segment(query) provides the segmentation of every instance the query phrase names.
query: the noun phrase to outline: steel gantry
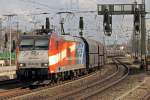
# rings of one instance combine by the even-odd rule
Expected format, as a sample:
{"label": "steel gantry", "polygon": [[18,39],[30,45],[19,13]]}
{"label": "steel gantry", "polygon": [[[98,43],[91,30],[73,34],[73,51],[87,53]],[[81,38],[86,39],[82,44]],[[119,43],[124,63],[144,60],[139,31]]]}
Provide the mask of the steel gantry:
{"label": "steel gantry", "polygon": [[[103,15],[104,17],[104,23],[103,22],[104,30],[105,35],[110,36],[112,32],[112,24],[109,20],[113,20],[112,19],[112,17],[108,17],[107,16],[110,16],[115,15],[134,15],[134,34],[142,35],[139,37],[141,37],[140,44],[141,42],[140,48],[141,49],[137,51],[141,51],[140,57],[142,62],[144,60],[145,62],[146,54],[146,32],[145,17],[146,13],[145,8],[145,0],[143,0],[141,4],[133,3],[135,4],[99,4],[97,5],[98,15]],[[110,28],[106,28],[106,26],[108,27]],[[107,20],[109,21],[105,21],[106,20]],[[108,15],[106,16],[106,14]],[[107,17],[106,19],[105,17]]]}

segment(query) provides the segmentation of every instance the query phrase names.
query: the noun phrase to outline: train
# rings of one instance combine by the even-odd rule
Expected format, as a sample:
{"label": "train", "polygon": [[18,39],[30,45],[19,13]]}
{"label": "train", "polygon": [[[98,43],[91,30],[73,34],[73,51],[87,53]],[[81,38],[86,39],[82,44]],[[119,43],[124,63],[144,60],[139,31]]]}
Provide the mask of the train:
{"label": "train", "polygon": [[109,58],[114,57],[125,56],[126,54],[124,50],[115,49],[117,50],[113,49],[109,49],[111,50],[107,49],[107,57],[111,57]]}
{"label": "train", "polygon": [[52,34],[44,35],[21,35],[17,44],[16,51],[17,77],[17,79],[22,80],[50,80],[55,81],[73,78],[73,77],[77,77],[81,75],[89,73],[98,69],[105,64],[106,58],[106,53],[105,46],[101,43],[87,38],[75,36],[65,35],[59,35],[56,33],[50,33]]}

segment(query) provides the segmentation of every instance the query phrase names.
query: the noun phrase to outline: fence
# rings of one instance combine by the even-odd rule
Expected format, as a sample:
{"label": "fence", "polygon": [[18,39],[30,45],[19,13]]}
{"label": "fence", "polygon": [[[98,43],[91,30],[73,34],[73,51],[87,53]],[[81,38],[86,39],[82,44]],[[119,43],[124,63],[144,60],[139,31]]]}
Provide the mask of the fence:
{"label": "fence", "polygon": [[[0,66],[9,66],[10,64],[10,61],[9,63],[10,59],[10,52],[2,52],[4,53],[0,53]],[[14,65],[15,65],[16,55],[14,52],[12,53],[11,54],[11,61],[12,63],[11,64]]]}
{"label": "fence", "polygon": [[[10,52],[2,52],[4,53],[0,53],[0,60],[9,60],[10,58]],[[13,52],[12,54],[11,52],[11,60],[15,60],[16,56],[17,55]]]}

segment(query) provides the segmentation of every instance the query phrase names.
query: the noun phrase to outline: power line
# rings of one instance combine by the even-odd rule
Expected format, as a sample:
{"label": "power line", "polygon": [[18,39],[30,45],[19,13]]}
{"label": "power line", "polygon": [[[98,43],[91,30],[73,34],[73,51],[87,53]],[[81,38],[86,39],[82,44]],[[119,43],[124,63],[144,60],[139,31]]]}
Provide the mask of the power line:
{"label": "power line", "polygon": [[50,7],[50,6],[36,1],[35,3],[35,1],[27,0],[20,0],[27,3],[31,3],[35,5],[35,4],[39,6],[41,6],[48,9],[48,10],[53,11],[59,11],[60,9]]}
{"label": "power line", "polygon": [[[36,1],[35,3],[35,1],[27,0],[22,0],[23,2],[30,3],[34,4],[39,5],[46,8],[51,11],[56,12],[67,12],[66,10],[62,11],[64,9],[59,9],[50,7],[50,6]],[[75,11],[69,10],[68,12],[71,11],[69,12],[76,13],[94,13],[98,12],[94,10],[92,11],[80,11],[78,6],[80,5],[78,4],[77,9],[79,10]],[[79,2],[80,1],[76,0],[77,3],[79,3]],[[74,4],[74,3],[73,2],[73,4]],[[72,6],[71,5],[71,7],[72,7]]]}

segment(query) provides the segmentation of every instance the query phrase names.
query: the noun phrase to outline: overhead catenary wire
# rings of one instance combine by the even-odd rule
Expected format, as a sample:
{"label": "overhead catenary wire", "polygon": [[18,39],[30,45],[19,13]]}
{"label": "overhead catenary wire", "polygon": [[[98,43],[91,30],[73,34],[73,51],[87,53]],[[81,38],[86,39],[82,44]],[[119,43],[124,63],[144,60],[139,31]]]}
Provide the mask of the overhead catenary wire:
{"label": "overhead catenary wire", "polygon": [[32,4],[46,8],[48,11],[53,11],[51,12],[55,11],[59,11],[60,9],[49,7],[51,6],[38,2],[40,1],[36,2],[38,1],[28,0],[20,0],[26,3],[28,3]]}

